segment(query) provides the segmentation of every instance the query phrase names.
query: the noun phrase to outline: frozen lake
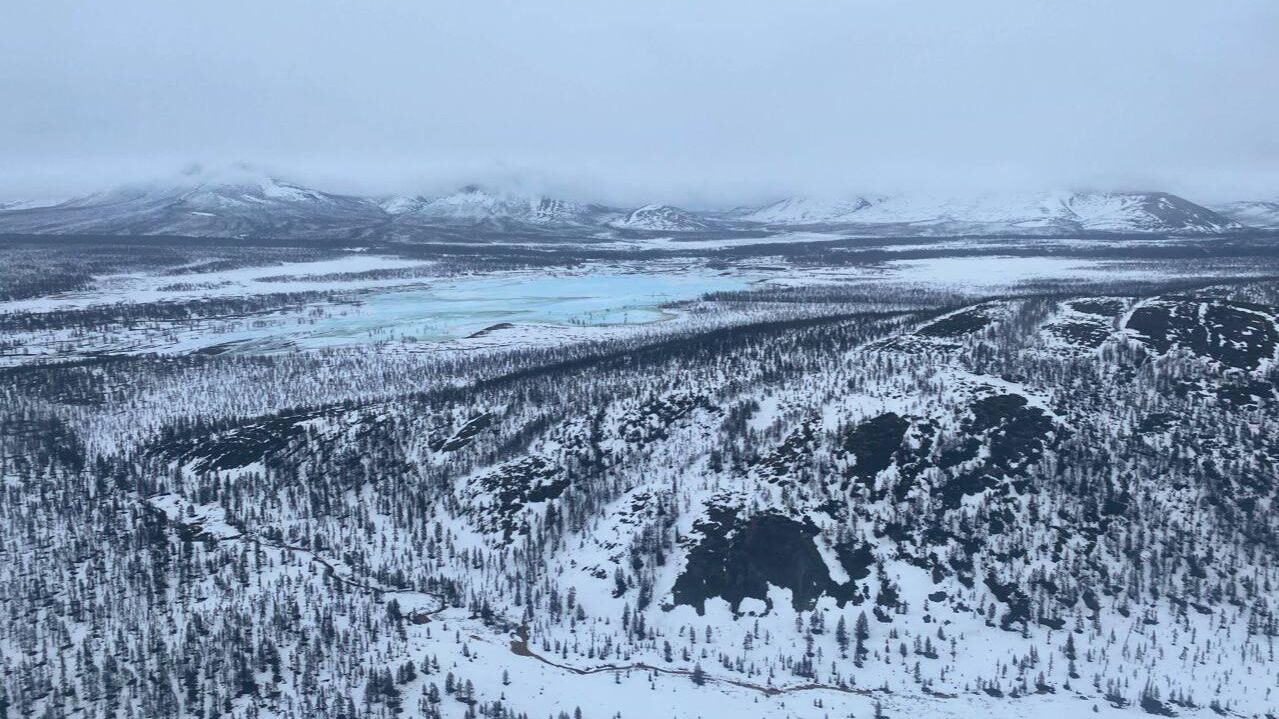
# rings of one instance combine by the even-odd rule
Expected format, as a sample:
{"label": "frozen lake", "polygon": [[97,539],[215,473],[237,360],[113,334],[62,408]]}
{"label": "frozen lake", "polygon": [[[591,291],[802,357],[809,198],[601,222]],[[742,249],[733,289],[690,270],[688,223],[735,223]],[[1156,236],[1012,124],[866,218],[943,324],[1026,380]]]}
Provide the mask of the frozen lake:
{"label": "frozen lake", "polygon": [[[81,333],[70,327],[11,333],[3,338],[11,344],[0,364],[21,363],[42,357],[70,357],[88,354],[265,353],[389,342],[430,343],[464,338],[495,325],[531,326],[544,333],[559,328],[603,327],[655,323],[673,315],[662,305],[695,299],[707,293],[742,288],[762,276],[752,272],[729,273],[705,267],[616,266],[553,274],[529,271],[455,277],[354,279],[340,274],[369,270],[416,269],[430,264],[377,257],[358,258],[184,274],[179,282],[164,274],[131,274],[100,277],[93,288],[50,296],[0,303],[0,313],[74,311],[153,303],[179,303],[202,299],[265,296],[275,293],[331,290],[340,294],[333,300],[250,315],[134,322],[105,332]],[[519,342],[518,336],[508,334],[506,342]]]}
{"label": "frozen lake", "polygon": [[[99,277],[92,287],[76,291],[0,303],[0,312],[40,313],[151,304],[179,304],[206,299],[242,298],[306,292],[334,293],[327,298],[244,314],[148,319],[88,332],[73,326],[17,331],[0,338],[0,365],[88,355],[162,353],[258,354],[388,343],[449,345],[496,325],[502,329],[465,343],[466,347],[551,345],[614,335],[619,328],[655,323],[676,315],[667,305],[762,283],[785,286],[859,283],[884,289],[924,286],[972,292],[991,291],[1035,280],[1141,280],[1187,272],[1189,268],[1075,258],[961,257],[891,260],[875,264],[820,267],[745,263],[730,271],[698,264],[629,262],[551,272],[527,270],[458,276],[431,275],[432,263],[373,255],[329,260],[176,274],[134,273]],[[396,276],[395,272],[423,272],[424,276]]]}
{"label": "frozen lake", "polygon": [[374,290],[363,296],[357,304],[332,308],[325,316],[307,320],[305,324],[286,324],[246,329],[221,335],[219,343],[235,343],[235,351],[261,351],[285,345],[309,349],[390,340],[427,342],[461,338],[503,323],[572,326],[597,326],[651,323],[668,317],[661,305],[695,298],[710,292],[739,289],[751,282],[752,277],[705,272],[618,273],[547,276],[526,275],[470,278],[433,282],[428,285]]}

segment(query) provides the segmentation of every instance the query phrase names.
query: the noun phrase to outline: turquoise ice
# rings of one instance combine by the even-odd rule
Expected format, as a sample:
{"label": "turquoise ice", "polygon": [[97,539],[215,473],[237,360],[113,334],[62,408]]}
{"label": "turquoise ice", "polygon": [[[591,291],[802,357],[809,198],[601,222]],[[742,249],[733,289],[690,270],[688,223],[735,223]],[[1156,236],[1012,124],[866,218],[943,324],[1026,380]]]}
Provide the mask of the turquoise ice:
{"label": "turquoise ice", "polygon": [[338,307],[304,325],[290,325],[262,333],[239,349],[258,349],[284,339],[294,346],[308,348],[355,344],[391,339],[434,341],[463,337],[499,323],[593,326],[650,323],[667,317],[661,305],[696,298],[706,293],[742,288],[751,278],[708,271],[648,273],[642,272],[569,275],[527,275],[451,279],[420,286],[375,291],[361,297],[356,305]]}

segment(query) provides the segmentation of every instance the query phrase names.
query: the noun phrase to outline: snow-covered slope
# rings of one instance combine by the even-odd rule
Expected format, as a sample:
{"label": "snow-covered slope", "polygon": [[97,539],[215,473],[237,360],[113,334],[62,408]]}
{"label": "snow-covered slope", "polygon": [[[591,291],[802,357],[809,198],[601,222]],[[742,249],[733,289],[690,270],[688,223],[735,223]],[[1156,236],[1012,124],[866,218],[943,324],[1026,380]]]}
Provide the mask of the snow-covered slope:
{"label": "snow-covered slope", "polygon": [[472,184],[446,196],[431,198],[396,198],[383,205],[384,209],[394,214],[398,222],[409,224],[478,225],[501,225],[513,223],[539,226],[596,224],[603,215],[610,215],[608,208],[536,195],[519,195],[487,190]]}
{"label": "snow-covered slope", "polygon": [[[1279,282],[1244,283],[1244,276],[1198,291],[1152,272],[1126,283],[1111,259],[1098,285],[1079,287],[1072,273],[1000,297],[970,286],[973,304],[956,291],[828,266],[810,252],[792,270],[719,261],[705,269],[780,279],[831,272],[813,285],[761,284],[669,307],[670,320],[577,334],[586,315],[564,314],[564,326],[535,325],[530,307],[579,297],[575,276],[615,292],[621,276],[652,287],[666,271],[707,290],[690,257],[492,273],[458,293],[427,264],[363,255],[353,258],[142,278],[128,267],[102,279],[100,288],[50,294],[0,308],[0,357],[25,362],[41,345],[66,361],[68,346],[95,337],[100,346],[147,332],[201,356],[137,356],[148,345],[144,334],[90,360],[29,363],[7,373],[0,405],[0,701],[14,716],[717,719],[720,717],[1264,717],[1273,712],[1279,634]],[[361,349],[233,337],[221,325],[270,322],[314,328],[342,315],[343,332],[368,337]],[[434,315],[472,313],[492,325],[457,343],[426,340]],[[421,278],[420,291],[394,286],[402,302],[365,294],[347,303],[357,284]],[[278,292],[330,289],[341,302],[308,303],[283,315]],[[989,275],[1022,271],[996,257],[943,259]],[[498,321],[492,287],[522,285],[505,292],[519,326]],[[385,331],[372,312],[414,325],[413,335]],[[217,247],[218,260],[237,259],[235,248]]]}
{"label": "snow-covered slope", "polygon": [[1024,233],[1055,234],[1079,232],[1212,233],[1244,229],[1239,223],[1179,197],[1165,193],[1042,193],[1034,194],[988,194],[963,197],[948,196],[902,195],[870,199],[861,197],[843,201],[822,201],[794,197],[745,215],[744,220],[778,226],[817,225],[847,225],[871,228],[892,228],[931,234]]}
{"label": "snow-covered slope", "polygon": [[689,211],[668,205],[650,204],[633,211],[624,218],[613,222],[613,226],[624,229],[656,231],[693,231],[709,229],[711,224]]}
{"label": "snow-covered slope", "polygon": [[1279,229],[1279,200],[1274,201],[1244,201],[1228,203],[1214,208],[1217,213],[1249,227],[1260,229]]}
{"label": "snow-covered slope", "polygon": [[741,220],[772,225],[795,225],[828,224],[856,221],[853,216],[859,211],[869,206],[870,202],[863,198],[855,198],[847,200],[833,200],[794,196],[740,215]]}
{"label": "snow-covered slope", "polygon": [[415,212],[429,201],[419,196],[397,195],[378,200],[378,206],[389,215],[394,216]]}
{"label": "snow-covered slope", "polygon": [[59,234],[92,233],[143,235],[241,236],[268,237],[275,234],[354,235],[384,222],[385,213],[374,203],[363,198],[327,193],[268,177],[242,172],[229,175],[192,174],[173,182],[127,186],[74,199],[48,207],[15,210],[4,213],[0,226],[4,231]]}
{"label": "snow-covered slope", "polygon": [[51,201],[31,200],[11,200],[7,201],[0,201],[0,212],[4,212],[37,208],[46,207],[58,204],[56,200]]}
{"label": "snow-covered slope", "polygon": [[406,195],[372,198],[330,193],[280,180],[259,172],[239,169],[220,173],[198,172],[167,182],[127,186],[47,206],[19,203],[0,204],[0,232],[43,234],[101,233],[106,234],[281,238],[365,238],[378,236],[412,240],[434,229],[562,233],[586,237],[617,230],[673,232],[811,227],[878,234],[1067,236],[1091,233],[1216,234],[1256,227],[1279,227],[1279,203],[1234,203],[1223,214],[1168,193],[1056,192],[951,196],[919,195],[869,196],[838,199],[795,197],[762,207],[721,213],[696,212],[665,204],[649,204],[628,212],[597,204],[471,185],[444,196]]}
{"label": "snow-covered slope", "polygon": [[1112,232],[1147,232],[1210,233],[1245,229],[1241,224],[1210,210],[1175,195],[1156,193],[1077,193],[1061,200],[1068,216],[1086,230]]}

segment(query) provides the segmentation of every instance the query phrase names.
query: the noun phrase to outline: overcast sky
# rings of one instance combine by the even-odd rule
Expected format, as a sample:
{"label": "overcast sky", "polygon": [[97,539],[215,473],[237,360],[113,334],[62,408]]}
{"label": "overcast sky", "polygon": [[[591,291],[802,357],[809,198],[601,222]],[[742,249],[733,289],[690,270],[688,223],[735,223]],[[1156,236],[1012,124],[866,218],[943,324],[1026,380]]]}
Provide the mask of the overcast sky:
{"label": "overcast sky", "polygon": [[1279,3],[1275,0],[848,1],[650,0],[632,1],[222,0],[193,3],[168,0],[6,0],[0,20],[0,195],[15,197],[81,191],[173,172],[188,163],[250,162],[325,188],[366,192],[428,192],[471,181],[514,183],[603,200],[725,203],[783,195],[1024,188],[1171,189],[1205,201],[1235,196],[1279,198]]}

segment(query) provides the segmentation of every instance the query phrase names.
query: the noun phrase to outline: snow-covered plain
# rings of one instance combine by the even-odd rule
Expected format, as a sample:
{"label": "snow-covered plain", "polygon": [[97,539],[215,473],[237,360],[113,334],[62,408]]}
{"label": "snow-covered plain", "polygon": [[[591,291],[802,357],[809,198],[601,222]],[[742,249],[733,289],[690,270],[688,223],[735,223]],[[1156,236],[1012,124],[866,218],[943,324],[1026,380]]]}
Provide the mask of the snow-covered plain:
{"label": "snow-covered plain", "polygon": [[354,252],[339,259],[204,271],[197,265],[176,273],[127,273],[99,277],[90,289],[0,303],[0,319],[7,315],[100,310],[108,314],[122,307],[310,293],[313,297],[245,313],[130,322],[106,332],[86,333],[69,327],[7,332],[0,362],[10,364],[91,355],[195,352],[258,353],[372,345],[415,351],[441,351],[558,344],[605,339],[640,332],[653,323],[689,320],[684,304],[710,293],[769,287],[841,286],[860,284],[974,292],[998,290],[1036,281],[1130,281],[1213,274],[1212,270],[1191,265],[1051,257],[966,256],[892,260],[834,267],[793,266],[783,259],[744,260],[729,268],[696,261],[596,262],[571,270],[527,270],[459,275],[437,274],[432,262]]}
{"label": "snow-covered plain", "polygon": [[[216,346],[227,351],[250,352],[325,348],[387,342],[426,343],[463,339],[489,328],[512,329],[515,325],[576,330],[580,337],[584,328],[609,328],[647,324],[676,316],[662,306],[693,299],[707,292],[741,289],[758,276],[678,265],[656,271],[636,265],[608,265],[554,273],[519,271],[467,276],[431,276],[431,263],[357,254],[345,259],[209,272],[194,271],[178,275],[129,274],[100,277],[91,290],[0,303],[0,317],[7,313],[37,314],[73,310],[111,310],[120,306],[234,298],[260,298],[282,293],[325,293],[325,297],[242,316],[197,317],[141,323],[90,336],[68,329],[9,333],[9,362],[90,353],[183,353]],[[410,277],[366,278],[361,274],[414,269]]]}

